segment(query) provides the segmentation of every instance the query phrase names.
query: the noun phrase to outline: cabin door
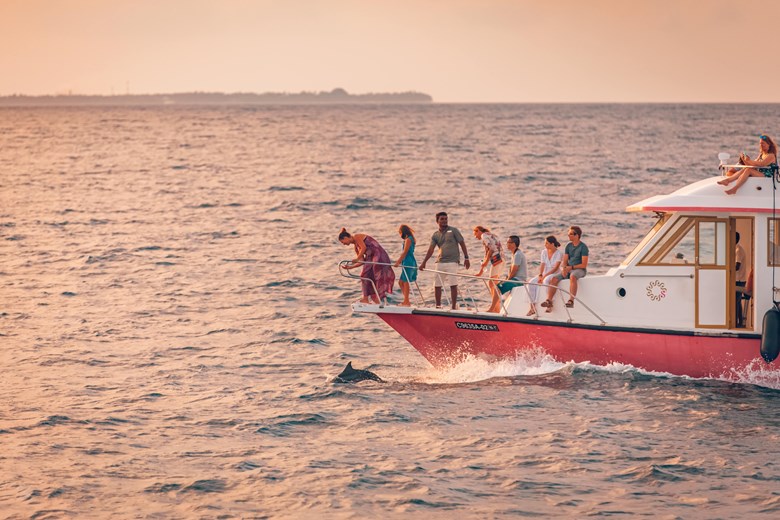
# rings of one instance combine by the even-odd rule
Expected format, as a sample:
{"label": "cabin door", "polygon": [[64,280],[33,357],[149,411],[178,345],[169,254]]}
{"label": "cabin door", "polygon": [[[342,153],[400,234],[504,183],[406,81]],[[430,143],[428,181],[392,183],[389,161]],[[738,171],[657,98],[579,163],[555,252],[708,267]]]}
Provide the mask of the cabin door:
{"label": "cabin door", "polygon": [[734,297],[728,283],[729,273],[727,258],[728,235],[727,231],[728,223],[727,219],[701,218],[696,222],[695,255],[695,291],[696,327],[707,328],[728,328],[728,319],[729,299]]}

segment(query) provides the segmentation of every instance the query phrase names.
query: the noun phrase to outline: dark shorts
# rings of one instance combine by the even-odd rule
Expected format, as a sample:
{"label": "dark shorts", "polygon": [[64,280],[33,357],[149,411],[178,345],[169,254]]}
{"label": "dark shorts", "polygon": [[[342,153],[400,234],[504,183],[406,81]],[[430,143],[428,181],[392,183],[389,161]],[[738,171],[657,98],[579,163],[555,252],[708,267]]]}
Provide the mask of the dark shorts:
{"label": "dark shorts", "polygon": [[510,280],[505,280],[496,284],[501,294],[504,294],[512,290],[513,288],[522,286],[525,284],[521,281],[512,279]]}

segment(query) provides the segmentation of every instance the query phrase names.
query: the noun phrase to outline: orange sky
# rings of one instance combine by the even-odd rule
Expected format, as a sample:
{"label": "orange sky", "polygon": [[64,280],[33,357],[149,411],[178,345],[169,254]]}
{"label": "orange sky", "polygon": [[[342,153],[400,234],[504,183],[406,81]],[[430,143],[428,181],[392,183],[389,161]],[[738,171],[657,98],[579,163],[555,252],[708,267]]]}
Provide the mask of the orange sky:
{"label": "orange sky", "polygon": [[353,93],[415,90],[430,93],[438,102],[666,102],[780,102],[780,70],[776,59],[780,43],[780,1],[763,0],[189,0],[0,0],[0,95],[68,93],[98,94],[139,93],[195,91],[316,91],[342,87]]}

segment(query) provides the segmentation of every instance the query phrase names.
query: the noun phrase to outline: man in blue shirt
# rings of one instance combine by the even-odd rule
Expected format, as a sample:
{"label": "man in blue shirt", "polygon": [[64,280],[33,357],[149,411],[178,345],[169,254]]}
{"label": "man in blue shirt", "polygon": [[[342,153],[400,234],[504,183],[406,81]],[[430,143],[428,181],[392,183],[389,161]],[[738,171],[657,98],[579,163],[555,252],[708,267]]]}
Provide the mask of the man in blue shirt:
{"label": "man in blue shirt", "polygon": [[547,308],[546,312],[551,312],[553,305],[553,297],[557,289],[557,285],[562,279],[570,279],[570,297],[565,306],[570,308],[574,306],[574,298],[576,297],[578,285],[578,280],[586,276],[589,252],[588,248],[581,240],[582,231],[580,227],[576,226],[571,226],[568,231],[568,235],[570,242],[566,245],[560,273],[552,278],[550,282],[552,286],[549,290],[547,300],[540,305]]}

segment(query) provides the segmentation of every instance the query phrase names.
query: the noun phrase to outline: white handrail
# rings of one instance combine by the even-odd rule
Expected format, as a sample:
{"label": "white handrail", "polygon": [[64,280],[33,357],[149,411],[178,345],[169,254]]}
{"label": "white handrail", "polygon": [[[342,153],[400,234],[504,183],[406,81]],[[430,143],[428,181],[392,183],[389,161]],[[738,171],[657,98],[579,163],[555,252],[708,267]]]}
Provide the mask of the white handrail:
{"label": "white handrail", "polygon": [[[548,284],[533,282],[532,284],[521,280],[514,280],[518,282],[518,287],[523,287],[530,301],[531,297],[528,286],[532,285],[549,288],[554,286],[560,293],[560,298],[563,303],[563,308],[567,314],[569,324],[573,321],[567,306],[565,306],[564,293],[571,299],[578,302],[603,325],[607,324],[596,312],[580,299],[573,295],[567,290],[560,287]],[[378,291],[373,280],[353,274],[345,267],[348,265],[354,265],[358,267],[364,264],[388,266],[392,268],[395,264],[379,262],[370,262],[366,261],[354,262],[351,260],[344,260],[339,263],[339,271],[341,275],[348,278],[364,280],[370,281],[378,298]],[[483,281],[488,289],[490,288],[490,282],[498,283],[509,280],[505,279],[495,279],[475,276],[470,274],[445,272],[434,269],[419,269],[419,267],[413,267],[405,266],[401,269],[416,269],[420,272],[427,272],[457,277],[466,279],[479,280]],[[479,312],[477,307],[476,300],[471,296],[466,286],[465,291],[469,296],[475,312]],[[509,314],[501,298],[501,306],[505,315]],[[415,283],[425,306],[424,296],[422,298],[422,292],[416,282]],[[539,318],[539,314],[537,310],[534,315],[536,320]],[[465,297],[463,301],[468,301]]]}

